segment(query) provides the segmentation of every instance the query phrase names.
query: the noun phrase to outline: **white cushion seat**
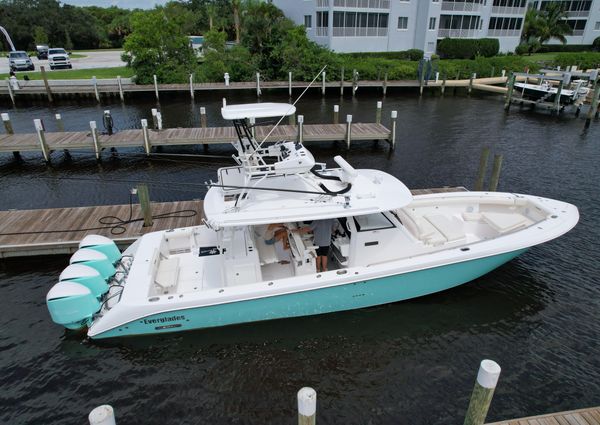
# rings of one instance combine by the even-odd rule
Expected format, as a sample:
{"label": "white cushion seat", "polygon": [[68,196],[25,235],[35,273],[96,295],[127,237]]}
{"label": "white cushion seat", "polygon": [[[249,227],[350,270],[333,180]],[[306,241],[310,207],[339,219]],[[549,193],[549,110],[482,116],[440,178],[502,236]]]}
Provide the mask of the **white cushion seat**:
{"label": "white cushion seat", "polygon": [[530,224],[530,220],[521,214],[517,213],[511,213],[483,212],[481,215],[485,222],[495,230],[501,234],[516,230],[520,228],[525,227]]}
{"label": "white cushion seat", "polygon": [[176,286],[178,278],[179,272],[179,257],[174,257],[172,258],[162,259],[159,264],[155,279],[155,283],[162,288],[166,290],[175,286]]}
{"label": "white cushion seat", "polygon": [[432,225],[441,233],[448,242],[454,242],[465,238],[465,233],[463,227],[463,222],[456,217],[452,216],[438,215],[426,215],[425,218]]}

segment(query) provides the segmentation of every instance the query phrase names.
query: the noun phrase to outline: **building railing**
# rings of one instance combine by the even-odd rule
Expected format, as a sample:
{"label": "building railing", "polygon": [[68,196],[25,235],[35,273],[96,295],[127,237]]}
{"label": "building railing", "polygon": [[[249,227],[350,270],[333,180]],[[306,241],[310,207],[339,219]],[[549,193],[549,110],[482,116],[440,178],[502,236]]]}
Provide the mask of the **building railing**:
{"label": "building railing", "polygon": [[442,1],[441,11],[450,11],[475,12],[479,11],[481,7],[481,3],[467,2],[456,2]]}
{"label": "building railing", "polygon": [[333,27],[333,37],[386,37],[388,34],[388,28],[380,28],[358,27]]}
{"label": "building railing", "polygon": [[589,10],[587,11],[567,11],[567,17],[571,18],[584,17],[589,17],[590,12]]}
{"label": "building railing", "polygon": [[357,8],[383,9],[390,9],[390,0],[333,0],[334,7]]}
{"label": "building railing", "polygon": [[325,8],[329,7],[329,0],[317,0],[316,8]]}
{"label": "building railing", "polygon": [[442,38],[445,37],[459,37],[464,38],[475,37],[478,30],[472,29],[438,29],[438,37]]}
{"label": "building railing", "polygon": [[324,36],[328,36],[328,27],[316,27],[315,30],[315,36],[320,37]]}
{"label": "building railing", "polygon": [[511,29],[489,29],[488,32],[488,36],[503,37],[519,37],[521,34],[521,30]]}
{"label": "building railing", "polygon": [[497,6],[492,6],[492,13],[495,14],[503,14],[520,15],[524,15],[526,11],[526,7],[519,7]]}

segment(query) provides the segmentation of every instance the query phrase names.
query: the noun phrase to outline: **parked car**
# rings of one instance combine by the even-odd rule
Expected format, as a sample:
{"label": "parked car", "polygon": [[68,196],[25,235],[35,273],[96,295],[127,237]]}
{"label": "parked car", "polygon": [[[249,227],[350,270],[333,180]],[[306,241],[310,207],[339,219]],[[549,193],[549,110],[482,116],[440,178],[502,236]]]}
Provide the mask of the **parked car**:
{"label": "parked car", "polygon": [[69,56],[65,49],[61,48],[50,48],[48,51],[48,59],[49,65],[51,70],[62,67],[71,69],[72,67]]}
{"label": "parked car", "polygon": [[37,56],[38,60],[48,59],[48,54],[49,46],[47,45],[38,45],[36,46]]}
{"label": "parked car", "polygon": [[13,51],[8,53],[9,63],[9,67],[11,71],[34,70],[35,68],[33,63],[31,59],[25,51]]}

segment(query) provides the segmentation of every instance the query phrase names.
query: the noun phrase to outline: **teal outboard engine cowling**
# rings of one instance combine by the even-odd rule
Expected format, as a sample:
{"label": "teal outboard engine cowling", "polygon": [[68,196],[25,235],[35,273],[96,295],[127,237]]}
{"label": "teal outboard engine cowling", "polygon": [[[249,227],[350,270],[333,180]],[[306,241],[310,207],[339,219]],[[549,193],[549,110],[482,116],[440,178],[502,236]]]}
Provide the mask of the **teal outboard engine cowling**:
{"label": "teal outboard engine cowling", "polygon": [[107,281],[117,272],[113,264],[106,255],[93,249],[83,248],[74,253],[70,260],[70,264],[82,264],[93,268],[97,270],[103,278]]}
{"label": "teal outboard engine cowling", "polygon": [[92,249],[101,252],[106,255],[109,260],[112,264],[116,264],[121,258],[121,253],[114,241],[106,237],[98,235],[88,235],[79,243],[79,248],[83,248]]}
{"label": "teal outboard engine cowling", "polygon": [[90,324],[94,314],[100,310],[101,304],[88,288],[78,283],[65,281],[55,284],[48,293],[46,298],[48,309],[53,321],[69,329],[78,329]]}
{"label": "teal outboard engine cowling", "polygon": [[96,298],[99,298],[109,290],[109,286],[106,281],[96,269],[86,265],[80,264],[71,264],[60,274],[59,281],[64,281],[75,282],[87,287]]}

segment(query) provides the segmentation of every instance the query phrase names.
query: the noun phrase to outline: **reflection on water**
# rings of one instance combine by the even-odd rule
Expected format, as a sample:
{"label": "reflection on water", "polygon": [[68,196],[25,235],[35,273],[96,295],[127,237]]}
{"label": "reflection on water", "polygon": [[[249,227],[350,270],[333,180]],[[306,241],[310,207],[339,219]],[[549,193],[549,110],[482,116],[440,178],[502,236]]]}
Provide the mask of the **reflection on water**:
{"label": "reflection on water", "polygon": [[[570,234],[534,249],[484,277],[456,289],[415,300],[362,310],[167,335],[94,342],[64,331],[49,320],[44,296],[68,261],[65,256],[8,260],[0,263],[0,368],[0,384],[5,389],[0,410],[1,423],[81,423],[92,408],[108,402],[116,408],[118,422],[152,424],[165,422],[226,424],[295,423],[295,392],[306,384],[318,389],[320,423],[393,424],[410,417],[413,424],[459,423],[465,410],[480,359],[488,357],[498,361],[503,369],[489,420],[595,405],[600,394],[600,364],[598,300],[600,205],[597,201],[598,123],[582,134],[583,120],[515,110],[507,117],[498,98],[430,97],[419,99],[412,93],[398,92],[384,98],[384,125],[391,110],[399,110],[397,150],[392,153],[384,142],[356,142],[347,153],[343,143],[319,143],[309,146],[319,161],[327,161],[340,152],[357,168],[379,168],[400,177],[410,188],[473,184],[482,146],[505,156],[500,189],[555,197],[579,206],[582,220]],[[161,182],[150,186],[152,200],[161,201],[201,198],[205,189],[182,183],[201,183],[212,178],[217,167],[230,164],[231,146],[210,146],[207,152],[201,147],[169,148],[162,151],[216,155],[209,158],[145,158],[141,148],[106,152],[98,164],[89,153],[73,152],[70,158],[54,152],[52,166],[44,165],[40,155],[26,153],[20,163],[7,154],[0,157],[0,208],[36,208],[128,202],[128,189],[134,181]],[[139,128],[139,119],[149,117],[155,100],[144,97],[129,105],[59,104],[51,109],[43,104],[11,111],[12,123],[18,132],[32,131],[32,118],[43,118],[51,130],[53,113],[61,112],[68,130],[82,130],[105,109],[111,109],[118,129]],[[340,104],[340,117],[353,113],[354,122],[373,121],[378,94],[364,90],[356,99],[310,94],[297,105],[307,124],[329,121],[334,104]],[[207,107],[209,125],[225,125],[217,114],[222,95],[201,95],[193,102],[181,95],[160,104],[166,126],[200,126],[199,106]],[[255,101],[253,94],[225,93],[230,104]],[[287,97],[267,93],[262,100],[287,101]]]}

